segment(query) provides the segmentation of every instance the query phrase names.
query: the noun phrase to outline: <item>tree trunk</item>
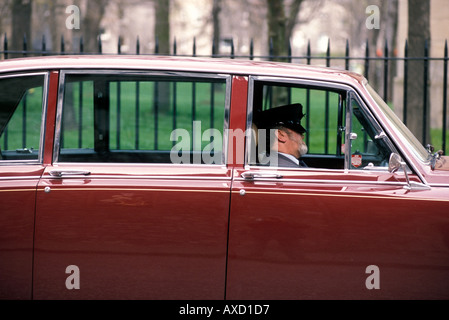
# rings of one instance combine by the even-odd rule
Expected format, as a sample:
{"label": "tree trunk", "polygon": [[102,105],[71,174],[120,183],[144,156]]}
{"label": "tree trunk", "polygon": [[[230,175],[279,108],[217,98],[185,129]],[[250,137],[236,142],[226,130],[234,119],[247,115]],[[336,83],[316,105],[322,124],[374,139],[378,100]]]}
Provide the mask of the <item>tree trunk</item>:
{"label": "tree trunk", "polygon": [[170,0],[156,0],[155,5],[155,15],[156,13],[155,22],[155,34],[158,40],[158,54],[170,54],[170,36],[169,13],[169,7]]}
{"label": "tree trunk", "polygon": [[[31,24],[32,2],[29,0],[13,0],[12,5],[12,37],[10,50],[23,50],[23,44],[24,36],[28,37],[27,38],[27,43],[29,47],[31,40]],[[10,55],[11,58],[21,56],[19,53],[15,55]]]}
{"label": "tree trunk", "polygon": [[108,0],[97,0],[95,1],[87,1],[87,7],[86,12],[82,20],[81,29],[83,37],[84,52],[88,52],[93,53],[98,51],[98,37],[100,34],[100,24],[105,12],[105,10]]}
{"label": "tree trunk", "polygon": [[[430,113],[429,100],[424,100],[428,84],[424,82],[424,62],[421,60],[411,60],[408,62],[407,97],[407,124],[410,129],[424,145],[430,143]],[[414,0],[408,0],[408,57],[423,57],[425,52],[425,43],[430,40],[430,1]],[[425,103],[428,110],[424,111]]]}
{"label": "tree trunk", "polygon": [[212,54],[215,55],[215,54],[219,54],[220,42],[220,36],[221,38],[220,31],[220,18],[221,4],[221,0],[213,0],[212,18],[213,20],[213,50]]}
{"label": "tree trunk", "polygon": [[[285,0],[266,0],[267,2],[268,39],[268,46],[270,50],[269,54],[270,54],[272,60],[284,62],[288,62],[290,40],[296,21],[297,16],[299,12],[301,4],[303,0],[294,0],[287,11]],[[272,106],[279,106],[289,103],[289,92],[288,88],[278,87],[272,89]],[[286,13],[288,10],[288,17]]]}
{"label": "tree trunk", "polygon": [[[170,0],[155,0],[155,37],[158,43],[157,54],[165,55],[170,53],[170,26],[169,22]],[[165,113],[169,112],[170,108],[170,87],[168,82],[159,82],[155,88],[155,95],[157,99],[156,103],[159,111]]]}
{"label": "tree trunk", "polygon": [[267,8],[268,34],[268,38],[270,51],[270,55],[274,56],[272,60],[283,61],[288,61],[285,58],[281,59],[280,56],[288,56],[288,39],[286,38],[287,34],[287,19],[285,14],[284,1],[282,0],[267,0]]}

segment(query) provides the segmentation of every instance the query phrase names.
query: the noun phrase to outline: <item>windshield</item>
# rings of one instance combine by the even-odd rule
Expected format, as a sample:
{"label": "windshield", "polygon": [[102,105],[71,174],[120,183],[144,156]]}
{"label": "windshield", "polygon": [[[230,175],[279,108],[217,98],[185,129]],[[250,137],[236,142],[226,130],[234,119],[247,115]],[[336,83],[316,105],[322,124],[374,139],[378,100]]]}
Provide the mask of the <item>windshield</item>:
{"label": "windshield", "polygon": [[395,127],[397,132],[401,137],[401,139],[408,147],[420,160],[424,162],[428,160],[429,153],[427,151],[420,142],[413,134],[404,124],[397,116],[393,111],[383,100],[371,86],[367,83],[366,87],[371,96],[382,110],[389,120],[391,125]]}

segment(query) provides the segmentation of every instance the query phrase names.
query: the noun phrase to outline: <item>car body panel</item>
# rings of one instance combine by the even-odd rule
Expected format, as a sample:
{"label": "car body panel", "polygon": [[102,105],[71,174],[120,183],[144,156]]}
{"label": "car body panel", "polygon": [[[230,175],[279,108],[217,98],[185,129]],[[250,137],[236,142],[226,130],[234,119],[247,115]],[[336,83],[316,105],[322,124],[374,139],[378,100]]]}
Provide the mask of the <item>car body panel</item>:
{"label": "car body panel", "polygon": [[32,295],[32,277],[34,222],[34,216],[36,199],[36,188],[39,180],[45,168],[40,165],[15,165],[13,166],[0,166],[0,204],[1,220],[0,224],[1,228],[0,237],[0,299],[31,299]]}
{"label": "car body panel", "polygon": [[[227,298],[234,299],[409,299],[449,297],[446,284],[449,267],[448,226],[449,220],[447,214],[448,199],[443,198],[444,192],[427,191],[409,192],[390,173],[384,173],[373,179],[366,179],[359,173],[349,174],[342,180],[341,174],[306,172],[289,172],[281,169],[276,172],[284,177],[276,179],[255,179],[251,181],[240,178],[241,170],[236,172],[231,201],[231,211]],[[381,269],[380,290],[369,290],[365,287],[366,269],[373,264]]]}
{"label": "car body panel", "polygon": [[[48,167],[38,186],[36,218],[34,299],[125,299],[222,299],[224,288],[230,177],[226,168],[210,168],[206,174],[176,175],[170,168],[152,167],[128,168],[123,165],[112,170],[105,166],[58,165],[57,169],[70,170],[88,170],[92,173],[86,177],[70,177],[54,178],[47,174],[56,167]],[[71,265],[77,265],[82,272],[82,290],[68,290],[63,284],[67,275],[60,271]]]}

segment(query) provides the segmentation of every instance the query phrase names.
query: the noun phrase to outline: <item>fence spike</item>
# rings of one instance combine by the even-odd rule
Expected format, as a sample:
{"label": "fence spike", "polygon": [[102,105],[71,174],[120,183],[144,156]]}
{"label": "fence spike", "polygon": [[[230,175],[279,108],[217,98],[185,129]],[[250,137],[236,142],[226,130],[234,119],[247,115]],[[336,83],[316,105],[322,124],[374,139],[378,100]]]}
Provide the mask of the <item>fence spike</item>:
{"label": "fence spike", "polygon": [[45,55],[46,47],[46,39],[44,34],[42,37],[42,54]]}
{"label": "fence spike", "polygon": [[345,69],[348,70],[349,70],[349,41],[350,40],[346,39],[345,56]]}
{"label": "fence spike", "polygon": [[212,40],[212,57],[215,57],[217,54],[217,47],[216,40],[214,37]]}
{"label": "fence spike", "polygon": [[140,41],[139,36],[137,36],[136,43],[136,54],[139,55],[140,53]]}
{"label": "fence spike", "polygon": [[311,48],[310,39],[308,39],[307,48],[307,64],[310,65],[311,63]]}
{"label": "fence spike", "polygon": [[83,38],[81,35],[80,39],[79,52],[82,53],[84,52],[84,45]]}
{"label": "fence spike", "polygon": [[97,36],[98,48],[98,53],[101,54],[102,54],[102,44],[101,35],[99,35]]}
{"label": "fence spike", "polygon": [[292,49],[290,41],[289,40],[287,44],[288,48],[287,46],[288,54],[288,62],[291,63],[292,61]]}
{"label": "fence spike", "polygon": [[27,55],[27,40],[26,33],[24,33],[23,38],[23,56],[26,57]]}
{"label": "fence spike", "polygon": [[254,43],[253,38],[251,38],[250,43],[250,60],[253,60],[254,58]]}
{"label": "fence spike", "polygon": [[174,37],[173,46],[173,55],[177,55],[177,42],[176,37]]}
{"label": "fence spike", "polygon": [[65,50],[65,43],[64,36],[62,33],[61,38],[61,44],[60,48],[61,54],[64,54]]}
{"label": "fence spike", "polygon": [[8,59],[8,43],[7,34],[5,31],[3,44],[4,50],[4,58],[7,59]]}
{"label": "fence spike", "polygon": [[120,36],[118,37],[117,52],[119,54],[121,54],[122,37]]}

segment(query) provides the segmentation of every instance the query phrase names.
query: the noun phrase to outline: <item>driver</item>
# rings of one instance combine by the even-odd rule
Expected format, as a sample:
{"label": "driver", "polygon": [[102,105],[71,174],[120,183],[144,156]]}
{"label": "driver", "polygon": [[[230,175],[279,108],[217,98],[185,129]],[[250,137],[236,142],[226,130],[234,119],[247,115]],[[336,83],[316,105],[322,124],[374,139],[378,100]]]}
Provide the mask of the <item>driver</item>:
{"label": "driver", "polygon": [[273,159],[277,159],[277,166],[282,167],[308,167],[300,158],[308,152],[308,148],[304,140],[304,136],[306,129],[301,125],[300,121],[304,117],[302,104],[296,103],[273,108],[260,112],[256,118],[256,124],[259,129],[265,129],[270,131],[269,136],[267,133],[267,145],[271,148],[267,151],[268,165],[273,165]]}

